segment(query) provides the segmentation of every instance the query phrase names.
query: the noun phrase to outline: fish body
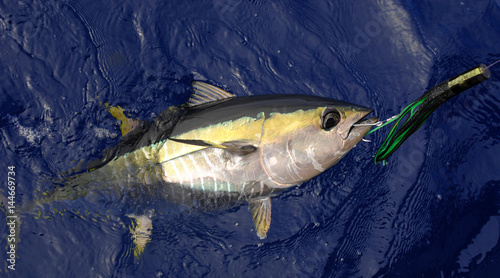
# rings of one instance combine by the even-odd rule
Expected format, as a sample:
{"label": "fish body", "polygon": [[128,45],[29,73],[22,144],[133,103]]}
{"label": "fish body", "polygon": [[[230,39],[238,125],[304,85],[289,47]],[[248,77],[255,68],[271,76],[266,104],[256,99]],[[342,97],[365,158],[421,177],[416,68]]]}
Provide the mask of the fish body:
{"label": "fish body", "polygon": [[[93,192],[88,185],[93,184],[118,188],[137,198],[142,198],[146,195],[151,198],[172,201],[187,206],[213,207],[243,201],[249,201],[258,236],[264,238],[270,225],[271,207],[271,197],[283,190],[309,180],[335,164],[356,145],[371,127],[367,125],[353,126],[357,123],[375,123],[377,118],[362,120],[372,109],[316,96],[288,95],[253,96],[236,98],[231,94],[211,85],[201,82],[194,82],[195,92],[188,103],[188,107],[174,126],[162,135],[163,139],[141,147],[115,158],[100,168],[83,174],[72,180],[74,199]],[[59,200],[68,193],[61,193],[60,197],[51,197]]]}

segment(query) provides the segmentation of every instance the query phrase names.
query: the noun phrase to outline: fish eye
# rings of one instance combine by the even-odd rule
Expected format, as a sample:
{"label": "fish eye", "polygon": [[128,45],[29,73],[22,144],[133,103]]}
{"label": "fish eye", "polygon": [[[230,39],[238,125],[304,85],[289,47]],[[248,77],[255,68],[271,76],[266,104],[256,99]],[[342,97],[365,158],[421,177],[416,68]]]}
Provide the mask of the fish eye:
{"label": "fish eye", "polygon": [[334,127],[340,122],[341,118],[340,113],[336,111],[331,111],[324,115],[322,123],[322,128],[327,131],[328,131]]}

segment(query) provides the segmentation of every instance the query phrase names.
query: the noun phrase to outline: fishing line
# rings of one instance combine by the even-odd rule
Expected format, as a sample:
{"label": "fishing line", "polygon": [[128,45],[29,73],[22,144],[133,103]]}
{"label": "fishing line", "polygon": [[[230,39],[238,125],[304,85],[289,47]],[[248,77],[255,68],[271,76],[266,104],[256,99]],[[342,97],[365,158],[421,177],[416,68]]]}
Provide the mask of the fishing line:
{"label": "fishing line", "polygon": [[[383,127],[388,124],[395,120],[398,116],[398,114],[387,119],[382,121],[378,121],[374,123],[367,123],[357,124],[353,124],[353,126],[377,126],[377,127],[369,131],[366,135],[370,134],[375,131],[382,127]],[[362,137],[362,141],[367,142],[371,142],[371,140],[363,138]]]}
{"label": "fishing line", "polygon": [[375,163],[383,162],[384,166],[387,158],[395,152],[402,144],[407,139],[424,124],[429,117],[437,108],[450,99],[462,92],[477,85],[490,77],[490,73],[489,68],[500,62],[500,59],[488,66],[481,64],[435,86],[429,90],[416,100],[411,103],[398,114],[386,120],[377,122],[373,124],[357,124],[354,126],[369,125],[378,126],[367,133],[368,135],[394,122],[394,124],[374,156]]}
{"label": "fishing line", "polygon": [[496,61],[488,66],[487,68],[489,68],[500,62],[500,59]]}

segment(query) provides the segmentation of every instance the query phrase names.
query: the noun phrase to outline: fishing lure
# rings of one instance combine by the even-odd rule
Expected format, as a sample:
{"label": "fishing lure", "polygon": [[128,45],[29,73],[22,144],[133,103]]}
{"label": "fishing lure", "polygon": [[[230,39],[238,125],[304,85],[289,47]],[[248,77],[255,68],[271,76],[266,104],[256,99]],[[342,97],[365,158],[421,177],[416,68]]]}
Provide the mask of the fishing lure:
{"label": "fishing lure", "polygon": [[490,77],[490,73],[489,68],[500,61],[498,61],[488,66],[481,64],[439,84],[429,90],[416,100],[402,110],[399,114],[381,122],[375,123],[379,126],[366,133],[370,134],[377,130],[394,122],[394,124],[386,137],[374,156],[375,163],[385,162],[402,144],[406,140],[416,131],[422,126],[429,117],[436,109],[447,101],[460,93],[481,83]]}

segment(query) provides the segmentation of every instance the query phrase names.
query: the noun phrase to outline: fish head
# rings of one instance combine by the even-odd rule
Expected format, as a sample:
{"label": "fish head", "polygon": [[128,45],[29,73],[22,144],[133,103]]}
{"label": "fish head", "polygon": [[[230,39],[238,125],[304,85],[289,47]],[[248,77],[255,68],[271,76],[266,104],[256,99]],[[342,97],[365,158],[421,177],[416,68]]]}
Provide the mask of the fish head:
{"label": "fish head", "polygon": [[343,102],[332,101],[322,105],[311,106],[288,113],[274,113],[264,122],[261,153],[262,162],[267,174],[277,186],[288,187],[304,182],[320,174],[330,167],[334,165],[352,149],[366,134],[371,128],[373,123],[378,121],[377,117],[366,119],[363,118],[373,111],[368,108]]}

